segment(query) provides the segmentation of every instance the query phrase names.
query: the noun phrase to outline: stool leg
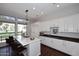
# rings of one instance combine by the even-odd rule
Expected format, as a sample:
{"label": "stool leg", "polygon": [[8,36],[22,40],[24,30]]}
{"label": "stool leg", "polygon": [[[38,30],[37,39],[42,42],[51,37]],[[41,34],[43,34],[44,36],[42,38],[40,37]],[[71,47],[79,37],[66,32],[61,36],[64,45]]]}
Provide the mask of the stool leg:
{"label": "stool leg", "polygon": [[11,48],[10,46],[9,49],[9,54],[11,57],[11,50],[10,52]]}

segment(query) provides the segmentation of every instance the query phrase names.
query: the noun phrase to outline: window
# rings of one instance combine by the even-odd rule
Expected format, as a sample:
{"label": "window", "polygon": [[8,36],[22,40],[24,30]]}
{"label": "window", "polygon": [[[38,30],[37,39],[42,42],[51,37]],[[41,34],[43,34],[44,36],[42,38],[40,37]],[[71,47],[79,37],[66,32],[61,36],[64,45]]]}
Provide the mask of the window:
{"label": "window", "polygon": [[15,33],[15,24],[10,23],[6,23],[2,22],[0,24],[0,41],[4,41],[3,40],[11,35],[13,35],[14,37]]}
{"label": "window", "polygon": [[18,24],[18,35],[21,35],[22,33],[26,33],[26,25],[20,24]]}
{"label": "window", "polygon": [[[26,20],[22,19],[18,19],[13,17],[5,16],[0,15],[0,42],[4,41],[6,40],[3,40],[7,38],[11,35],[16,37],[18,33],[18,35],[21,35],[22,33],[26,33],[26,25],[23,24],[26,24]],[[15,36],[15,35],[16,35],[16,36]]]}

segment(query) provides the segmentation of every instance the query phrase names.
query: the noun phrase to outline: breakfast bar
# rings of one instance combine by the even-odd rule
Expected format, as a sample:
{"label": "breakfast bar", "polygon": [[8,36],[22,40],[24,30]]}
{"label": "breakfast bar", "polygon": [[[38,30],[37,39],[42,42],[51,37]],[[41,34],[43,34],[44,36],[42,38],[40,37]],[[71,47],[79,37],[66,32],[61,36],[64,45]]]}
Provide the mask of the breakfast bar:
{"label": "breakfast bar", "polygon": [[27,48],[27,49],[23,51],[23,54],[27,56],[36,56],[40,55],[40,39],[36,38],[35,37],[32,41],[28,36],[28,38],[21,36],[17,36],[17,39],[16,40],[22,45]]}

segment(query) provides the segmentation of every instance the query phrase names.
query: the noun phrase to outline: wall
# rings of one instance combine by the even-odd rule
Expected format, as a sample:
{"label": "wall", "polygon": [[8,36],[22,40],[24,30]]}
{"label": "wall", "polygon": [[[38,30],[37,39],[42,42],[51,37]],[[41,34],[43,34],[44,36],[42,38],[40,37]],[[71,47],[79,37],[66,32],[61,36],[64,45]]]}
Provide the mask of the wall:
{"label": "wall", "polygon": [[79,32],[79,14],[75,14],[75,15],[68,16],[56,19],[52,20],[54,19],[50,18],[51,20],[40,22],[39,22],[32,24],[32,33],[33,31],[32,35],[34,32],[37,36],[38,35],[40,31],[50,31],[50,27],[57,26],[59,27],[59,32]]}

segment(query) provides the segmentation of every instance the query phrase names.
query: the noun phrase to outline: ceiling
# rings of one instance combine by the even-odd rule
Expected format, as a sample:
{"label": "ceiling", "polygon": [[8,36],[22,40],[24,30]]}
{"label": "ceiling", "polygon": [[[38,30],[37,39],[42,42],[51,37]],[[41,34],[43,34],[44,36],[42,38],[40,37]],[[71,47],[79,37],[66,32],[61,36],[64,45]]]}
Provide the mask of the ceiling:
{"label": "ceiling", "polygon": [[[44,18],[47,18],[52,17],[52,19],[53,19],[65,16],[69,16],[70,15],[79,13],[79,4],[77,3],[56,3],[58,4],[54,3],[0,3],[0,15],[3,15],[15,17],[19,18],[26,19],[25,14],[26,16],[25,10],[29,10],[28,14],[28,18],[31,19],[32,22],[35,22],[44,20]],[[60,7],[57,7],[57,5],[60,5]]]}

